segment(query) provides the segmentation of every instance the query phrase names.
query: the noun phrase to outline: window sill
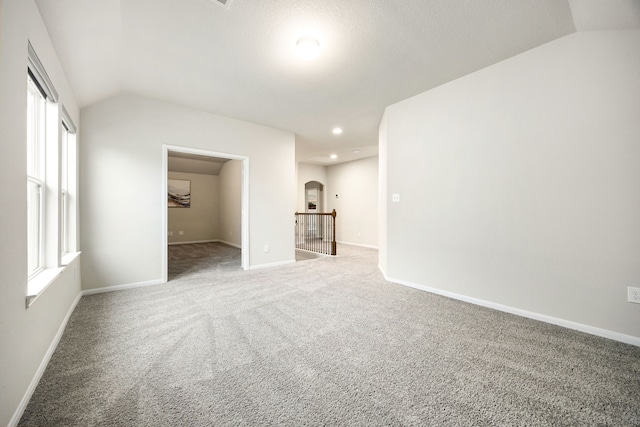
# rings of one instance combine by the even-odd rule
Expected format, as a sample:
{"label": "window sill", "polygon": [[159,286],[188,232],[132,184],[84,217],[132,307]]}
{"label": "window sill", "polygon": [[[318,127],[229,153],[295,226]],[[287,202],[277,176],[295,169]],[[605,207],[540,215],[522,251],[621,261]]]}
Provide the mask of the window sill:
{"label": "window sill", "polygon": [[64,267],[68,266],[74,260],[79,256],[81,252],[69,252],[62,256],[61,261],[61,265]]}
{"label": "window sill", "polygon": [[58,278],[64,269],[64,267],[60,267],[58,268],[50,268],[44,270],[28,281],[28,287],[26,301],[27,308],[30,307],[40,294],[51,284]]}
{"label": "window sill", "polygon": [[68,253],[63,256],[61,261],[62,267],[45,269],[34,277],[28,281],[28,286],[26,300],[26,308],[30,307],[33,303],[44,291],[49,286],[59,277],[68,265],[80,255],[80,252],[74,252],[72,253]]}

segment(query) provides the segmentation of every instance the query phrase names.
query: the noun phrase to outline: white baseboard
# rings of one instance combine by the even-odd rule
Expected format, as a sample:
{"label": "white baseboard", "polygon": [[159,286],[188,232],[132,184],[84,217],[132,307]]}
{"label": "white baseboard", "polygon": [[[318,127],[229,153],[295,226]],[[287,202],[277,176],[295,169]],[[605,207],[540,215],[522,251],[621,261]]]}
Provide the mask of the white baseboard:
{"label": "white baseboard", "polygon": [[168,245],[176,245],[189,244],[210,243],[220,243],[233,247],[240,249],[241,249],[241,245],[240,245],[230,242],[223,240],[217,239],[215,240],[209,240],[189,241],[173,242],[169,242]]}
{"label": "white baseboard", "polygon": [[349,242],[343,241],[337,241],[338,245],[339,244],[354,246],[378,250],[379,249],[377,246],[369,245],[362,244]]}
{"label": "white baseboard", "polygon": [[50,360],[60,341],[69,320],[74,310],[82,296],[82,293],[79,293],[71,305],[50,345],[41,362],[15,412],[9,422],[8,426],[11,427],[17,426],[23,414],[25,409],[33,394]]}
{"label": "white baseboard", "polygon": [[294,250],[317,255],[318,258],[326,257],[330,257],[333,255],[326,254],[304,249],[297,248]]}
{"label": "white baseboard", "polygon": [[167,283],[160,280],[153,280],[149,281],[139,282],[128,284],[118,285],[92,289],[83,290],[82,293],[83,296],[96,294],[117,291],[136,288],[149,286],[153,286],[162,284]]}
{"label": "white baseboard", "polygon": [[214,240],[206,240],[190,241],[170,242],[169,241],[168,245],[176,245],[189,244],[208,243],[213,243],[220,242],[220,240],[216,240],[218,239]]}
{"label": "white baseboard", "polygon": [[238,249],[242,249],[241,245],[240,245],[230,242],[222,240],[218,240],[217,242],[233,247],[237,248]]}
{"label": "white baseboard", "polygon": [[424,291],[481,306],[512,314],[552,324],[574,330],[640,347],[640,338],[579,323],[551,316],[516,308],[505,305],[442,290],[401,280],[388,277],[382,273],[387,281]]}
{"label": "white baseboard", "polygon": [[266,264],[262,264],[251,266],[250,266],[249,270],[255,270],[259,269],[268,268],[286,265],[291,264],[295,264],[296,260],[290,260],[286,261],[278,262]]}

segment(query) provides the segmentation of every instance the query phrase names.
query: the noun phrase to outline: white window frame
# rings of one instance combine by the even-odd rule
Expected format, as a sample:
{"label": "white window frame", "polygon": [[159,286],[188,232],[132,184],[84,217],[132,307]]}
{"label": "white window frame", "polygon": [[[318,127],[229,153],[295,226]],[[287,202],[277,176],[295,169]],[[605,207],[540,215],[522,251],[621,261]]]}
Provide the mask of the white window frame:
{"label": "white window frame", "polygon": [[60,254],[63,258],[69,251],[69,201],[68,188],[69,184],[68,179],[68,170],[69,166],[68,157],[69,132],[70,131],[63,118],[62,124],[60,144]]}
{"label": "white window frame", "polygon": [[[29,194],[29,186],[35,186],[38,191],[37,197],[30,200],[31,205],[38,201],[37,249],[32,243],[28,243],[28,257],[35,257],[37,252],[37,269],[28,262],[28,278],[26,303],[28,308],[35,300],[64,270],[61,263],[60,244],[60,211],[61,207],[60,186],[60,106],[58,102],[58,94],[30,42],[28,46],[27,83],[27,98],[35,90],[44,100],[40,99],[37,116],[38,126],[34,135],[27,135],[27,143],[31,145],[32,136],[37,136],[36,149],[28,148],[27,155],[28,170],[27,189]],[[29,241],[34,229],[33,225],[27,237]],[[28,166],[32,159],[34,166]],[[31,212],[28,205],[28,219]]]}
{"label": "white window frame", "polygon": [[62,264],[66,266],[77,250],[77,206],[76,202],[77,186],[77,142],[76,138],[77,130],[64,106],[62,106],[61,134],[60,145],[60,252]]}
{"label": "white window frame", "polygon": [[[27,87],[28,97],[33,96],[33,103],[27,115],[34,121],[28,120],[28,140],[27,194],[29,195],[29,185],[35,185],[37,193],[37,217],[36,224],[31,224],[31,211],[28,212],[28,227],[36,226],[36,230],[31,229],[28,238],[28,254],[29,260],[28,265],[28,280],[32,279],[45,269],[44,255],[45,211],[45,193],[46,189],[45,170],[45,161],[44,156],[45,152],[46,98],[29,73]],[[34,243],[31,238],[31,233],[37,233],[37,238]],[[35,265],[29,266],[31,259],[35,259]],[[35,201],[30,198],[27,205],[32,207],[30,203]]]}

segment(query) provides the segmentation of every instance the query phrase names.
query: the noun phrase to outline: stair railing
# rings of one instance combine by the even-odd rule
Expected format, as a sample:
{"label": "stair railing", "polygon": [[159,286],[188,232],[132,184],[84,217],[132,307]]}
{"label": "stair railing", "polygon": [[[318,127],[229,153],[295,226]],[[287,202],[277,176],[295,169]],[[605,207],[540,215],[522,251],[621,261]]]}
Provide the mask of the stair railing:
{"label": "stair railing", "polygon": [[336,238],[336,213],[335,209],[330,213],[295,213],[295,248],[299,249],[329,255],[336,255],[337,251]]}

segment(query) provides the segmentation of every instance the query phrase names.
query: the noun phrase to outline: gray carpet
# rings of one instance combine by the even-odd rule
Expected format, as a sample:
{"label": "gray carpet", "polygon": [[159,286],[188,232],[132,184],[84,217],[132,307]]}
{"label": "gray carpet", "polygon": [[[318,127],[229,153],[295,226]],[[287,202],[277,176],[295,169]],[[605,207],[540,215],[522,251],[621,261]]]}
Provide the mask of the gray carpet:
{"label": "gray carpet", "polygon": [[640,425],[640,348],[487,309],[385,282],[378,270],[376,251],[341,245],[338,257],[314,259],[276,268],[246,272],[209,263],[206,256],[191,260],[200,265],[189,270],[186,263],[173,271],[173,280],[164,285],[82,297],[57,349],[20,422],[25,426],[327,426],[522,425],[551,426]]}
{"label": "gray carpet", "polygon": [[226,270],[231,271],[236,271],[241,269],[241,253],[240,249],[221,243],[200,243],[196,244],[168,245],[168,277],[169,281],[175,280],[176,278],[200,272],[217,272]]}

